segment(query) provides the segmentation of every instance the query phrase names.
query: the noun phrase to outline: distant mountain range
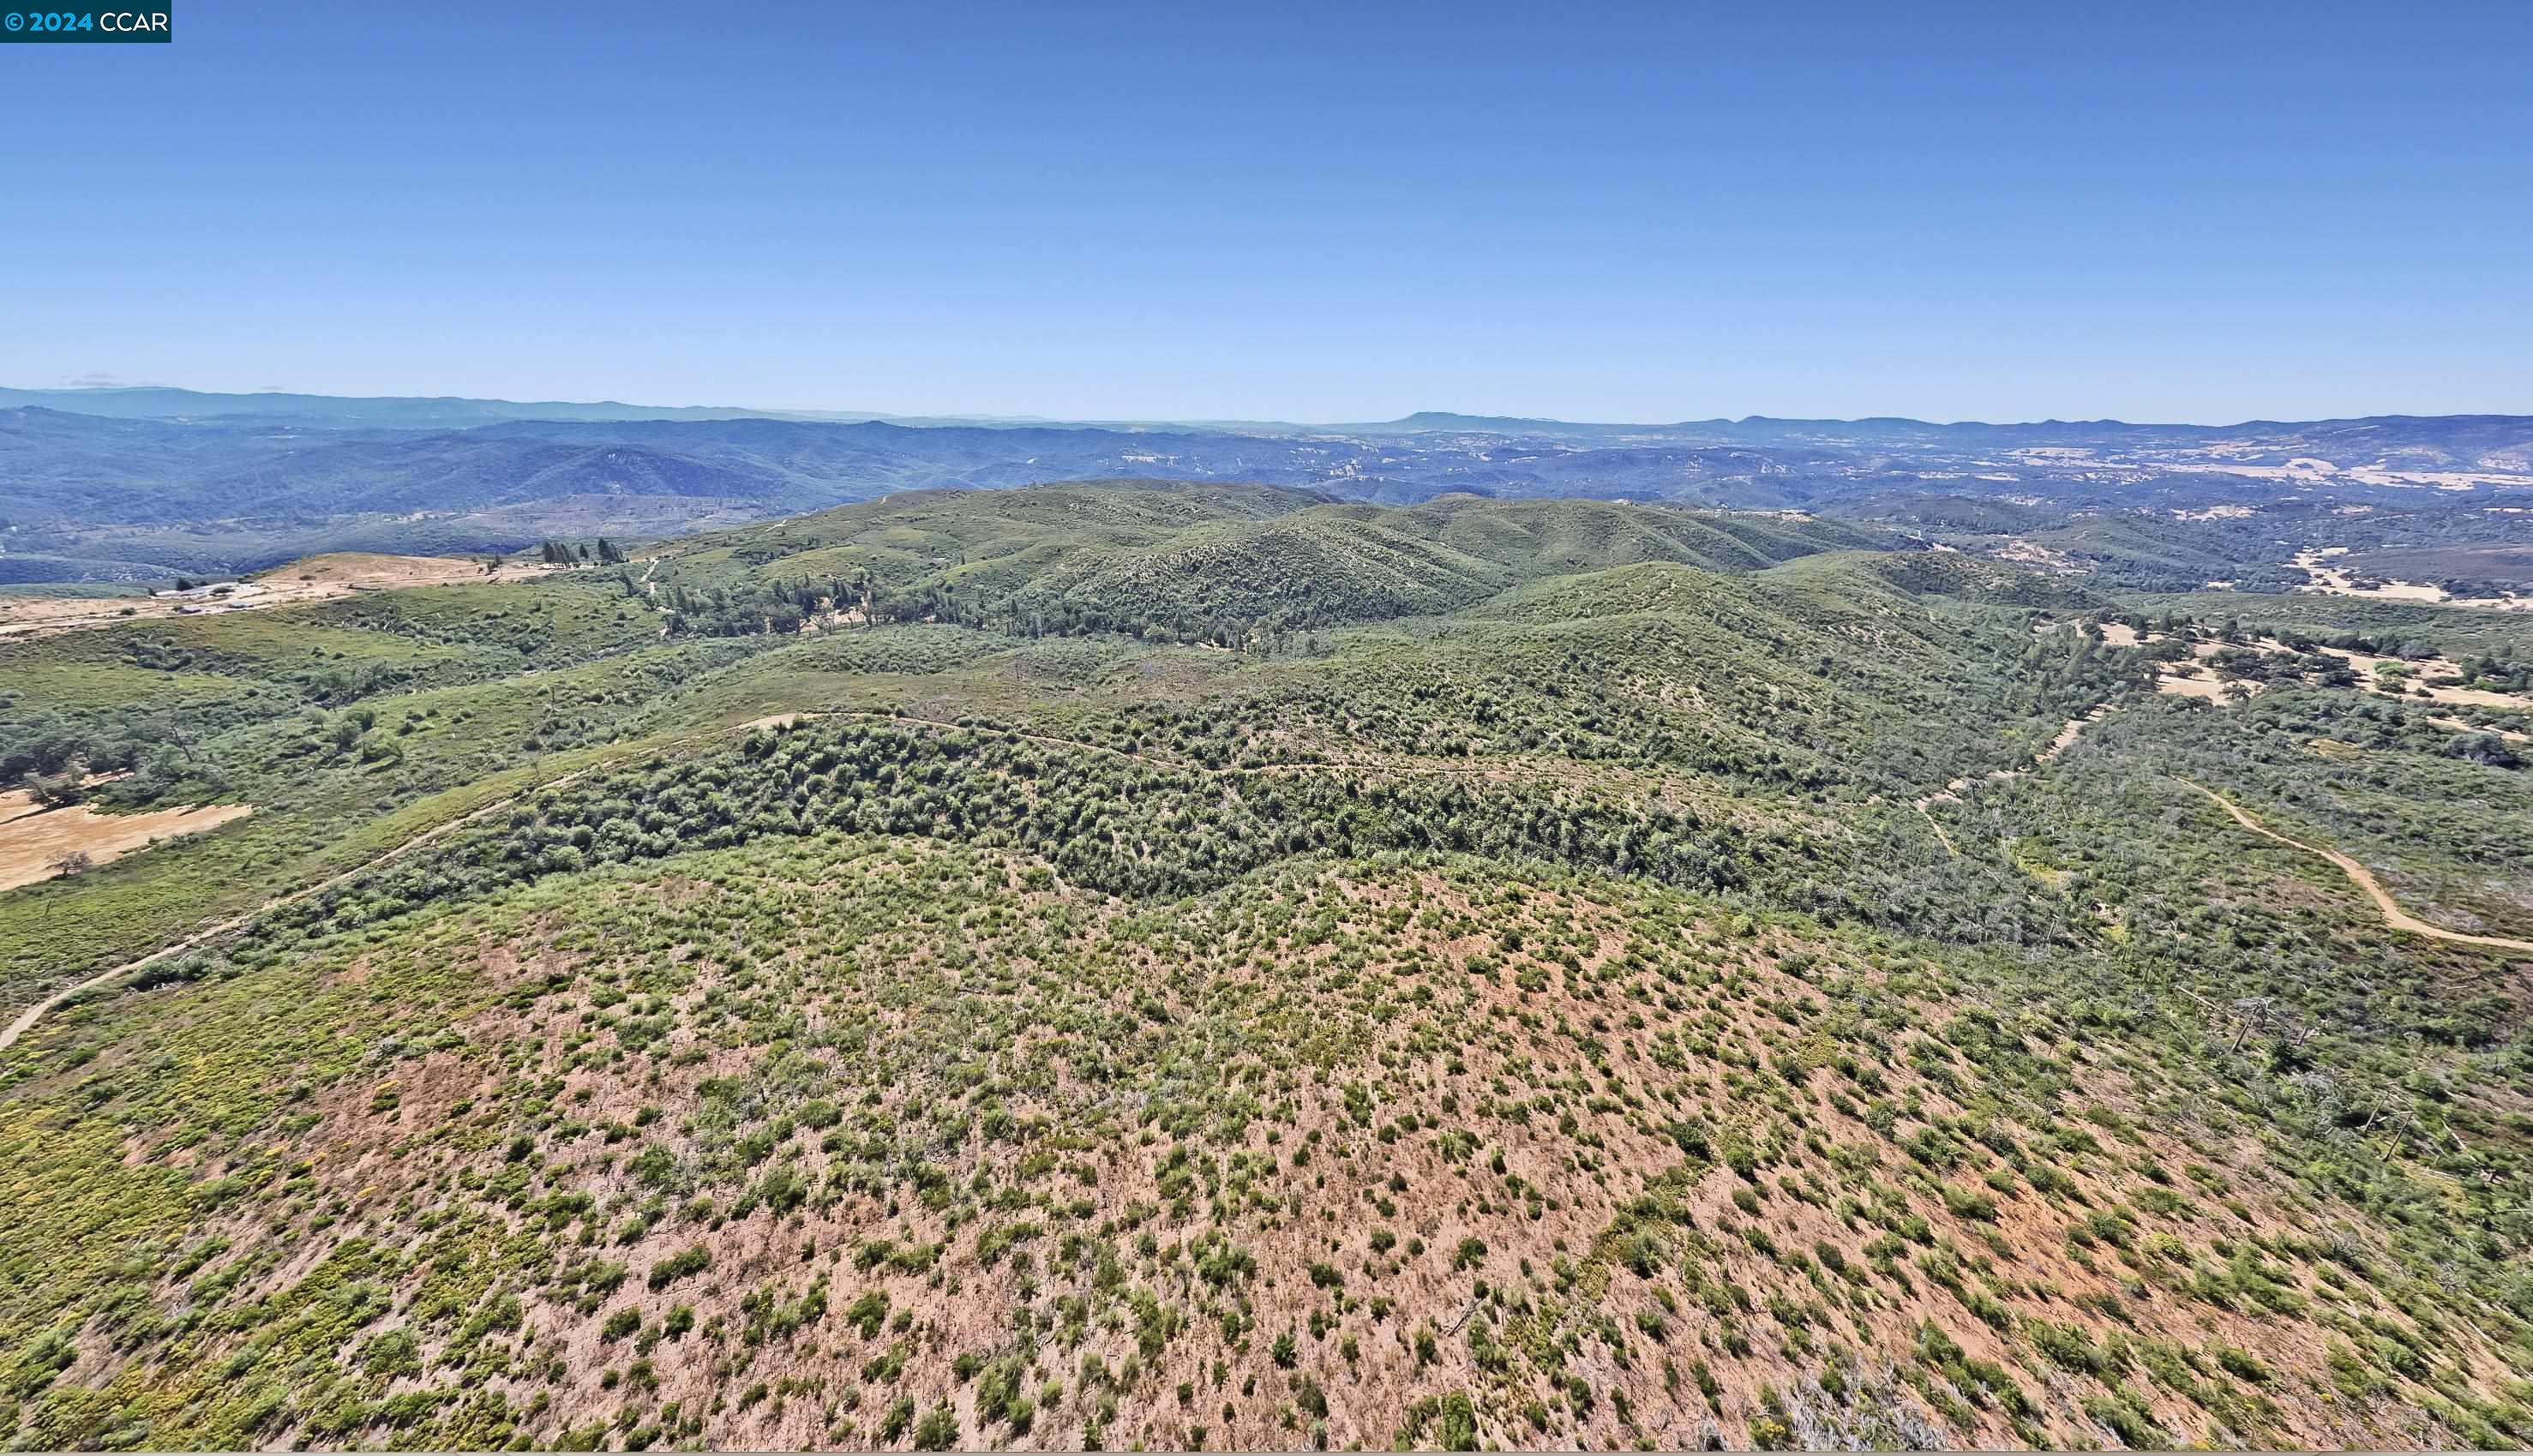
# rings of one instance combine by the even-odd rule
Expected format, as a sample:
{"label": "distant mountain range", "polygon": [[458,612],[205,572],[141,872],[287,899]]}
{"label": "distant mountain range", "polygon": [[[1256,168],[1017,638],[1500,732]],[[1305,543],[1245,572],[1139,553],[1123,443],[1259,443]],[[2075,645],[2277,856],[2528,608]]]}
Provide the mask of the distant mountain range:
{"label": "distant mountain range", "polygon": [[0,387],[0,410],[31,407],[105,418],[363,430],[447,430],[522,421],[578,423],[771,419],[832,423],[885,423],[919,428],[1054,429],[1175,434],[1388,436],[1460,435],[1574,439],[1656,438],[1700,442],[1770,443],[1822,439],[1916,442],[2184,441],[2309,435],[2448,444],[2463,438],[2520,446],[2533,433],[2533,415],[2381,416],[2303,422],[2258,420],[2222,425],[2123,422],[2119,420],[1936,423],[1902,417],[1793,419],[1756,416],[1663,423],[1596,423],[1423,410],[1392,421],[1325,424],[1267,421],[1077,420],[1032,417],[894,415],[883,412],[774,410],[727,406],[646,406],[613,402],[528,402],[454,396],[341,396],[281,392],[225,393],[151,385],[31,389]]}
{"label": "distant mountain range", "polygon": [[2209,426],[2049,421],[2012,424],[1745,419],[1632,426],[1430,412],[1366,425],[830,419],[754,410],[426,398],[210,393],[145,387],[0,392],[0,580],[247,566],[306,549],[503,550],[558,532],[650,535],[821,508],[913,489],[996,489],[1077,479],[1172,479],[1302,487],[1341,499],[1402,505],[1447,494],[1612,498],[1820,510],[1911,494],[2065,506],[2161,504],[2187,509],[2297,496],[2356,503],[2416,500],[2428,489],[2466,494],[2533,492],[2533,416],[2408,417]]}
{"label": "distant mountain range", "polygon": [[287,423],[307,428],[459,429],[509,420],[709,420],[761,415],[760,411],[699,407],[649,407],[614,403],[526,402],[453,397],[350,397],[278,392],[215,393],[161,386],[46,389],[0,388],[0,409],[33,407],[86,415],[138,420]]}
{"label": "distant mountain range", "polygon": [[2134,423],[2115,420],[1936,423],[1894,416],[1848,420],[1752,417],[1659,424],[1591,424],[1528,418],[1471,416],[1427,410],[1387,423],[1324,428],[1352,433],[1413,435],[1475,435],[1564,439],[1658,439],[1753,444],[1828,442],[1995,447],[2079,444],[2099,446],[2229,441],[2313,440],[2359,448],[2522,449],[2533,437],[2533,415],[2383,416],[2303,422],[2250,421],[2227,425]]}

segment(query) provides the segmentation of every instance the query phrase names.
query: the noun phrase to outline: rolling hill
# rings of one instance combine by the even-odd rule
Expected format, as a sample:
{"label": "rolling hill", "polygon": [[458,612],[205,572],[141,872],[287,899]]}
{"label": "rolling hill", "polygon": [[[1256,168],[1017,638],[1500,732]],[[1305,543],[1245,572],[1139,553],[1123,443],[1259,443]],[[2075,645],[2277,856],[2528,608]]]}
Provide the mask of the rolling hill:
{"label": "rolling hill", "polygon": [[967,495],[925,493],[696,539],[664,551],[664,584],[730,596],[816,594],[845,607],[865,572],[896,611],[1038,631],[1089,623],[1134,631],[1158,623],[1181,633],[1303,627],[1439,613],[1475,603],[1522,581],[1629,561],[1664,560],[1747,571],[1805,553],[1889,540],[1857,527],[1766,513],[1696,511],[1587,500],[1494,502],[1458,495],[1398,509],[1336,503],[1307,493],[1185,482],[1145,489],[1071,485]]}
{"label": "rolling hill", "polygon": [[[2063,528],[2101,547],[2091,556],[2132,586],[2180,587],[2180,561],[2228,555],[2199,581],[2254,576],[2273,539],[2118,542],[2098,522],[2143,509],[2177,518],[2282,505],[2465,515],[2533,494],[2533,424],[2520,417],[2386,418],[2218,427],[2051,422],[2018,425],[1750,419],[1628,427],[1427,414],[1372,425],[901,421],[622,406],[69,390],[0,392],[0,548],[50,563],[16,575],[76,573],[79,561],[161,563],[171,570],[245,570],[319,551],[511,551],[552,535],[672,536],[927,489],[999,490],[1086,478],[1169,479],[1280,486],[1388,508],[1451,496],[1678,503],[1892,520],[1953,539],[2006,521],[2027,537]],[[1907,503],[1932,494],[1959,501],[1936,518]]]}

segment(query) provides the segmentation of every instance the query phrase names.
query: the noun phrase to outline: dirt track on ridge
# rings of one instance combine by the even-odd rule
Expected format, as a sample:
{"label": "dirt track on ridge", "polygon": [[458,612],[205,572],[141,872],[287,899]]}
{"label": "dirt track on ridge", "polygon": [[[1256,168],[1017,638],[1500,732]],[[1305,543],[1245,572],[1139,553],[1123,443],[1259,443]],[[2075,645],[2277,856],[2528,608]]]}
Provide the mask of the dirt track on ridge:
{"label": "dirt track on ridge", "polygon": [[2386,923],[2392,928],[2459,944],[2533,953],[2533,942],[2462,933],[2428,924],[2405,911],[2365,865],[2340,851],[2315,846],[2273,831],[2217,791],[2185,778],[2176,780],[2209,797],[2245,828],[2269,839],[2326,859],[2336,866],[2374,901]]}

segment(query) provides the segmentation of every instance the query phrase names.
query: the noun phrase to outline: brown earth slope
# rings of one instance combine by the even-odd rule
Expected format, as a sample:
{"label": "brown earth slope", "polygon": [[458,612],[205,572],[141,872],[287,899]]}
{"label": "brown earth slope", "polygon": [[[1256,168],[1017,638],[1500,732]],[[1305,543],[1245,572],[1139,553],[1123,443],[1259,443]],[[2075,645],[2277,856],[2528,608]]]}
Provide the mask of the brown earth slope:
{"label": "brown earth slope", "polygon": [[1072,889],[1035,858],[922,843],[833,840],[691,855],[648,869],[567,876],[171,992],[72,1008],[14,1048],[0,1139],[0,1213],[52,1261],[0,1300],[0,1343],[35,1351],[15,1383],[20,1443],[252,1444],[1157,1447],[1811,1444],[2406,1446],[2435,1438],[2420,1403],[2508,1379],[2456,1295],[2428,1299],[2372,1252],[2384,1235],[2280,1175],[2259,1138],[2039,1007],[1991,1002],[1923,951],[1633,885],[1446,859],[1292,868],[1203,900],[1145,906]]}

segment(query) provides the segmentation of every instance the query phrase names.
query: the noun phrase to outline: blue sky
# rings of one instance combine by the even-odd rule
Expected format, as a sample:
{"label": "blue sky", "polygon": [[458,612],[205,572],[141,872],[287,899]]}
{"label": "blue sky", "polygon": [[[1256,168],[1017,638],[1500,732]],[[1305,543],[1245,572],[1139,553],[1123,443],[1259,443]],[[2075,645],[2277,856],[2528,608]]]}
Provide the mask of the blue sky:
{"label": "blue sky", "polygon": [[1093,418],[1374,419],[1425,407],[1631,421],[1776,414],[2225,420],[2393,412],[2533,411],[2533,5],[656,5],[300,4],[185,0],[169,46],[0,46],[0,382],[42,386],[100,377],[183,385]]}

